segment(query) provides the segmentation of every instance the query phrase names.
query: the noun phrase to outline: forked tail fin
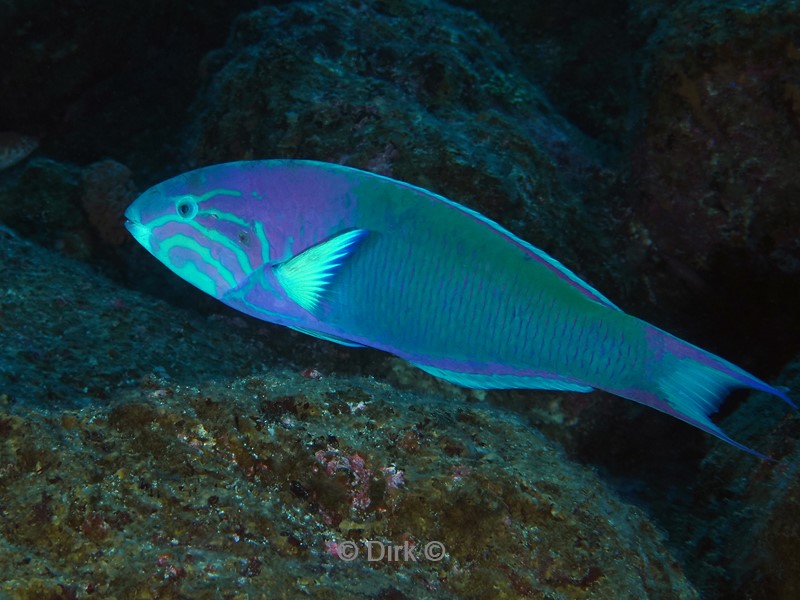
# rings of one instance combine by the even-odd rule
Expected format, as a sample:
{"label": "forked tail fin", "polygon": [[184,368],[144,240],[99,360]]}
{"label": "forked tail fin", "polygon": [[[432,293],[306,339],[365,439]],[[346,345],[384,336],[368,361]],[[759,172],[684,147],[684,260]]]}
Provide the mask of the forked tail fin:
{"label": "forked tail fin", "polygon": [[732,445],[764,459],[768,457],[734,440],[725,434],[709,417],[717,411],[730,391],[737,388],[748,388],[769,393],[780,398],[795,408],[798,408],[785,392],[770,385],[723,359],[675,337],[655,327],[648,325],[648,336],[653,353],[651,366],[653,379],[647,390],[620,390],[615,392],[663,411],[718,437]]}

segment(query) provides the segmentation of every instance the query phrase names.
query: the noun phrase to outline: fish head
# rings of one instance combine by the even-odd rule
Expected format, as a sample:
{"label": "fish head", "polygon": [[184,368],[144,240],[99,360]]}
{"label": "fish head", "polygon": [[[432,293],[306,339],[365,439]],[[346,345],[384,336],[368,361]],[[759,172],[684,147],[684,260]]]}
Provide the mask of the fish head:
{"label": "fish head", "polygon": [[126,227],[136,240],[168,268],[188,282],[218,299],[245,284],[253,272],[269,260],[269,247],[262,223],[253,216],[253,199],[235,186],[235,181],[216,182],[201,169],[160,183],[147,190],[129,206],[125,213]]}

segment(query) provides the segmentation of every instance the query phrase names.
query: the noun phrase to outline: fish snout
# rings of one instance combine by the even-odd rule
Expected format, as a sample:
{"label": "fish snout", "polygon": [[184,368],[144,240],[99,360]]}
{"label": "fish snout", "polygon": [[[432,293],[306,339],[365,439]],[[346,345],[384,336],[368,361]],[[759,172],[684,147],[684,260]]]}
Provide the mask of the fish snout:
{"label": "fish snout", "polygon": [[150,229],[141,223],[139,213],[132,204],[125,212],[124,215],[126,219],[125,226],[126,228],[136,240],[138,242],[146,248],[149,248]]}

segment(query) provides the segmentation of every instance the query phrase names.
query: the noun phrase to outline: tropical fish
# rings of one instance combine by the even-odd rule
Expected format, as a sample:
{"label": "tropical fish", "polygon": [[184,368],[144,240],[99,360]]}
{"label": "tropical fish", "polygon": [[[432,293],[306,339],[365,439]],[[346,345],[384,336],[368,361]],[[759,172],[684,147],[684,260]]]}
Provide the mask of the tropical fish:
{"label": "tropical fish", "polygon": [[0,132],[0,171],[10,167],[18,163],[23,160],[33,152],[38,146],[38,140],[33,137],[12,132]]}
{"label": "tropical fish", "polygon": [[126,210],[127,228],[139,243],[176,274],[226,304],[249,315],[347,346],[367,346],[387,351],[440,378],[468,388],[524,388],[589,392],[596,387],[665,412],[751,453],[762,456],[730,438],[709,419],[732,388],[749,388],[773,394],[794,406],[786,394],[727,361],[624,312],[556,260],[475,211],[419,187],[341,165],[301,160],[266,160],[220,164],[185,173],[148,189]]}

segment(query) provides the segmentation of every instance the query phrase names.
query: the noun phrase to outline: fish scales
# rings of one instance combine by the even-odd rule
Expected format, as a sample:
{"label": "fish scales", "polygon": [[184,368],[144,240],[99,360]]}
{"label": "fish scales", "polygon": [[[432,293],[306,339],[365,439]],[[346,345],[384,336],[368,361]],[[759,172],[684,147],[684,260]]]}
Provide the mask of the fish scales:
{"label": "fish scales", "polygon": [[178,275],[232,307],[257,318],[292,327],[310,335],[346,345],[369,346],[390,352],[441,378],[466,387],[555,389],[588,392],[597,387],[668,413],[747,451],[755,452],[728,437],[709,418],[732,388],[743,387],[769,392],[794,406],[783,390],[775,388],[721,358],[704,351],[626,313],[555,260],[478,213],[421,188],[351,168],[312,161],[271,160],[231,163],[198,169],[154,186],[128,207],[127,226],[138,242]]}

